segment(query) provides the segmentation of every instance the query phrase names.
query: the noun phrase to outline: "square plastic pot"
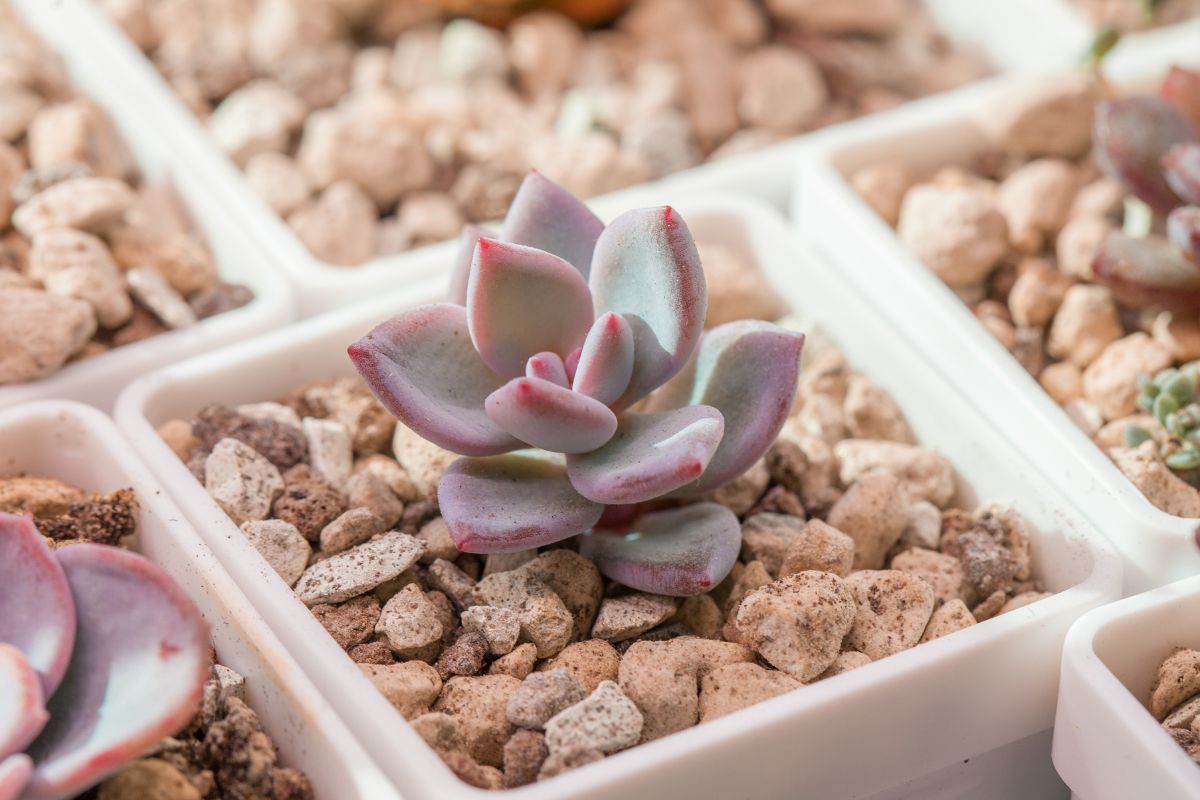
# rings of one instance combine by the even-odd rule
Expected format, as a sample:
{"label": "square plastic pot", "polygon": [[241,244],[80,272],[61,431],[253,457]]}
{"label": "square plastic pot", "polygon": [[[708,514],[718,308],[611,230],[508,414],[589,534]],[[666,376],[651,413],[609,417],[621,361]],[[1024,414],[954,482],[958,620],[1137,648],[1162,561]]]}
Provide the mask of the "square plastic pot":
{"label": "square plastic pot", "polygon": [[1064,646],[1061,683],[1053,744],[1053,762],[1075,796],[1084,800],[1125,800],[1136,797],[1160,800],[1195,800],[1200,797],[1200,768],[1161,726],[1146,708],[1160,662],[1178,647],[1200,649],[1200,577],[1192,577],[1087,613],[1071,628]]}
{"label": "square plastic pot", "polygon": [[77,90],[97,102],[113,119],[147,181],[167,180],[179,196],[212,253],[222,279],[250,287],[255,298],[244,307],[203,320],[194,326],[161,334],[64,367],[54,375],[35,382],[0,387],[0,407],[49,398],[78,400],[108,411],[120,390],[136,377],[165,364],[257,335],[294,319],[292,293],[270,254],[253,241],[237,214],[209,191],[200,165],[192,162],[155,122],[155,115],[130,91],[120,72],[100,51],[79,44],[78,23],[65,24],[76,18],[67,4],[37,0],[14,0],[13,6],[35,32],[62,59]]}
{"label": "square plastic pot", "polygon": [[0,476],[24,473],[55,478],[89,491],[106,492],[132,487],[139,502],[139,528],[134,548],[169,573],[195,602],[206,621],[219,662],[245,676],[247,700],[278,747],[284,763],[307,773],[319,799],[399,800],[398,794],[378,769],[236,586],[145,466],[136,458],[110,418],[89,407],[70,402],[42,401],[0,411]]}
{"label": "square plastic pot", "polygon": [[[969,308],[902,244],[895,232],[854,192],[847,179],[858,168],[886,159],[906,159],[919,172],[951,164],[966,165],[986,144],[978,122],[999,94],[1025,78],[998,79],[844,126],[836,137],[814,138],[801,157],[792,209],[794,226],[870,297],[877,309],[934,358],[939,370],[1014,440],[1059,488],[1079,504],[1115,543],[1125,562],[1126,593],[1136,592],[1200,572],[1200,552],[1192,540],[1198,522],[1170,515],[1154,507],[976,319]],[[1117,85],[1148,85],[1174,63],[1200,64],[1199,38],[1175,30],[1158,48],[1126,48],[1105,69]]]}
{"label": "square plastic pot", "polygon": [[[1049,774],[1050,790],[1062,788],[1049,769],[1047,732],[1052,722],[1062,636],[1078,614],[1118,596],[1120,581],[1119,561],[1093,528],[1002,435],[974,410],[821,259],[801,246],[780,215],[760,201],[730,196],[692,197],[676,204],[696,236],[736,248],[764,267],[768,280],[785,300],[839,342],[852,362],[895,395],[921,441],[941,451],[960,467],[960,499],[969,506],[982,499],[1014,504],[1036,529],[1033,544],[1039,579],[1058,594],[1019,611],[746,710],[630,750],[557,778],[510,792],[513,798],[626,798],[631,796],[864,797],[915,781],[916,790],[887,796],[930,797],[926,775],[1041,734],[1041,746],[1014,748],[1018,760],[994,771],[1014,780],[1023,772]],[[353,374],[344,348],[390,314],[443,297],[445,283],[440,277],[410,291],[307,321],[291,329],[159,371],[132,386],[118,402],[118,422],[281,638],[409,799],[486,796],[459,783],[374,689],[155,433],[155,426],[171,418],[187,418],[206,402],[238,403],[276,397],[304,382]],[[959,786],[976,786],[977,778],[952,769],[943,775]],[[673,199],[644,194],[639,205]],[[615,209],[597,206],[603,218]]]}

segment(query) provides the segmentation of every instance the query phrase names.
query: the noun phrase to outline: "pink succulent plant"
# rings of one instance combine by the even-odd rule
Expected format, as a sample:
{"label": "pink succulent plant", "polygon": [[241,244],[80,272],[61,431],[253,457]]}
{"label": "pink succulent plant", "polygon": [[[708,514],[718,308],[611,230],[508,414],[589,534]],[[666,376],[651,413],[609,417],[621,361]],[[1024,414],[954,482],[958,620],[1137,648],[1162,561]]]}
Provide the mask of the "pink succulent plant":
{"label": "pink succulent plant", "polygon": [[93,544],[76,544],[51,552],[29,517],[0,513],[0,654],[0,800],[37,800],[75,796],[184,726],[198,707],[210,664],[206,628],[192,602],[166,574],[141,556],[119,548]]}
{"label": "pink succulent plant", "polygon": [[441,510],[459,550],[490,554],[531,549],[583,533],[578,546],[609,576],[636,589],[683,596],[708,590],[730,571],[740,548],[740,527],[734,514],[716,502],[681,503],[701,497],[739,476],[765,453],[784,423],[794,397],[804,336],[762,321],[739,321],[703,331],[707,300],[704,272],[688,227],[673,209],[666,207],[627,211],[606,227],[580,200],[536,172],[529,174],[516,195],[498,239],[468,227],[453,278],[451,303],[423,306],[388,320],[348,349],[353,362],[379,400],[406,425],[432,443],[462,455],[444,474],[437,489]]}

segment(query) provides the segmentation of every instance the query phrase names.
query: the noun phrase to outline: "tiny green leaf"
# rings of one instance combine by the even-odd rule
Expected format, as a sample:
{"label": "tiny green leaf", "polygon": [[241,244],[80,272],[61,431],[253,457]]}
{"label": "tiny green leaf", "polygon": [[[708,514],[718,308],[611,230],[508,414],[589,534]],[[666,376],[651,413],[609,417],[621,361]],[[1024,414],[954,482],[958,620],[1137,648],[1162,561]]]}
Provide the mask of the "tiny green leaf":
{"label": "tiny green leaf", "polygon": [[1098,66],[1119,42],[1122,34],[1114,27],[1107,27],[1099,32],[1095,37],[1088,52],[1087,60],[1094,66]]}
{"label": "tiny green leaf", "polygon": [[1154,400],[1153,413],[1160,423],[1166,426],[1166,416],[1178,410],[1179,405],[1174,396],[1168,393],[1162,393]]}
{"label": "tiny green leaf", "polygon": [[1175,452],[1167,456],[1165,460],[1168,466],[1175,470],[1190,470],[1200,467],[1200,449],[1186,448]]}
{"label": "tiny green leaf", "polygon": [[1141,426],[1130,424],[1125,429],[1124,436],[1127,446],[1132,447],[1136,447],[1153,438],[1151,433]]}
{"label": "tiny green leaf", "polygon": [[1195,395],[1196,386],[1193,377],[1184,372],[1179,372],[1163,387],[1165,391],[1173,395],[1180,405],[1184,405],[1192,401]]}

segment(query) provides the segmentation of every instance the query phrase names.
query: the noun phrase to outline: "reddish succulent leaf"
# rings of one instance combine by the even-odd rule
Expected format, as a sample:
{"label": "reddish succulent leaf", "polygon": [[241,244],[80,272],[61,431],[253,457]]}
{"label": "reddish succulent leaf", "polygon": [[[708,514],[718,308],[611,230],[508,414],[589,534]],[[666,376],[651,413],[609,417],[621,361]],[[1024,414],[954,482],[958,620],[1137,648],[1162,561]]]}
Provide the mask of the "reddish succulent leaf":
{"label": "reddish succulent leaf", "polygon": [[39,675],[46,695],[51,695],[59,685],[70,659],[76,628],[76,614],[66,579],[61,568],[29,517],[0,513],[0,604],[0,641],[15,646]]}
{"label": "reddish succulent leaf", "polygon": [[608,407],[593,399],[548,381],[536,378],[516,378],[487,397],[485,405],[488,414],[495,423],[517,438],[531,446],[559,453],[583,453],[596,449],[611,439],[617,427],[617,417]]}
{"label": "reddish succulent leaf", "polygon": [[561,258],[539,250],[484,238],[479,240],[469,282],[467,306],[471,338],[484,363],[501,376],[510,379],[523,375],[528,358],[545,350],[565,355],[581,345],[592,322],[592,299],[586,282],[577,270]]}
{"label": "reddish succulent leaf", "polygon": [[1190,70],[1177,66],[1172,66],[1168,71],[1160,90],[1161,96],[1179,109],[1192,120],[1195,125],[1200,126],[1200,72]]}
{"label": "reddish succulent leaf", "polygon": [[655,414],[627,413],[620,417],[617,432],[607,444],[593,452],[568,457],[568,474],[578,493],[596,502],[607,504],[627,504],[643,502],[660,496],[696,480],[704,471],[721,441],[724,425],[720,412],[710,406],[693,406]]}
{"label": "reddish succulent leaf", "polygon": [[622,315],[631,326],[634,340],[634,367],[629,386],[613,407],[618,410],[626,408],[665,382],[685,365],[700,337],[707,306],[705,279],[694,241],[683,219],[671,207],[633,210],[621,215],[606,228],[597,242],[590,281],[597,314],[611,311]]}
{"label": "reddish succulent leaf", "polygon": [[636,590],[671,596],[687,596],[709,591],[727,576],[736,562],[741,547],[741,531],[737,517],[725,506],[708,502],[647,514],[636,524],[634,533],[622,534],[597,531],[579,538],[579,552],[593,560],[604,575]]}
{"label": "reddish succulent leaf", "polygon": [[1200,140],[1200,133],[1192,122],[1174,106],[1159,97],[1147,96],[1133,96],[1100,102],[1096,108],[1094,126],[1095,161],[1108,175],[1120,181],[1136,196],[1158,211],[1166,213],[1180,202],[1163,175],[1162,161],[1170,149],[1179,144]]}
{"label": "reddish succulent leaf", "polygon": [[1172,211],[1168,216],[1166,223],[1167,236],[1171,243],[1177,248],[1191,261],[1194,267],[1200,267],[1200,207],[1192,206],[1183,206]]}
{"label": "reddish succulent leaf", "polygon": [[582,348],[576,348],[567,355],[564,360],[564,364],[567,374],[569,384],[574,382],[578,367],[582,354]]}
{"label": "reddish succulent leaf", "polygon": [[725,419],[725,435],[697,484],[685,486],[679,493],[698,495],[715,489],[738,476],[762,457],[775,439],[787,418],[796,394],[804,335],[761,321],[745,320],[721,325],[707,332],[701,342],[694,368],[692,391],[687,403],[715,407]]}
{"label": "reddish succulent leaf", "polygon": [[21,752],[40,732],[48,719],[40,676],[15,646],[0,642],[0,763],[10,756]]}
{"label": "reddish succulent leaf", "polygon": [[601,517],[604,506],[584,499],[574,490],[561,464],[547,459],[518,453],[503,456],[458,459],[445,473],[438,484],[438,498],[441,511],[459,551],[478,553],[515,552],[553,543],[587,530]]}
{"label": "reddish succulent leaf", "polygon": [[526,377],[545,380],[565,388],[569,388],[570,384],[563,359],[557,354],[550,352],[544,352],[531,357],[526,364]]}
{"label": "reddish succulent leaf", "polygon": [[32,761],[29,757],[23,754],[17,754],[4,759],[0,759],[0,800],[16,800],[21,794],[27,784],[33,768]]}
{"label": "reddish succulent leaf", "polygon": [[1108,286],[1121,303],[1134,308],[1147,308],[1158,307],[1177,313],[1194,313],[1200,310],[1200,271],[1163,237],[1153,236],[1137,239],[1129,237],[1119,231],[1110,232],[1098,248],[1093,263],[1093,269],[1098,281]]}
{"label": "reddish succulent leaf", "polygon": [[76,642],[69,669],[49,703],[51,720],[27,751],[36,765],[28,791],[29,800],[73,795],[95,783],[185,725],[198,707],[210,666],[207,630],[193,603],[163,571],[139,555],[114,547],[79,543],[54,553],[67,577],[78,614]]}
{"label": "reddish succulent leaf", "polygon": [[471,224],[466,224],[460,234],[459,245],[455,258],[451,266],[451,277],[449,295],[449,302],[459,305],[466,305],[468,283],[477,243],[482,238],[487,236],[488,232],[481,227]]}
{"label": "reddish succulent leaf", "polygon": [[627,321],[621,315],[609,312],[597,318],[588,334],[583,346],[573,384],[574,389],[607,405],[621,397],[628,385],[633,372],[634,358],[634,345],[632,329]]}
{"label": "reddish succulent leaf", "polygon": [[1200,205],[1200,141],[1178,145],[1172,148],[1163,159],[1166,181],[1181,199],[1191,204]]}
{"label": "reddish succulent leaf", "polygon": [[574,266],[586,280],[589,274],[595,244],[604,227],[603,222],[592,213],[583,202],[561,186],[535,171],[531,171],[524,179],[509,208],[502,228],[501,239],[511,243],[536,248],[558,256]]}
{"label": "reddish succulent leaf", "polygon": [[504,383],[486,367],[473,347],[468,330],[466,310],[461,306],[439,304],[420,307],[384,322],[349,348],[349,354],[371,391],[387,409],[415,432],[441,447],[466,455],[490,455],[513,450],[523,446],[489,419],[484,408],[485,398]]}

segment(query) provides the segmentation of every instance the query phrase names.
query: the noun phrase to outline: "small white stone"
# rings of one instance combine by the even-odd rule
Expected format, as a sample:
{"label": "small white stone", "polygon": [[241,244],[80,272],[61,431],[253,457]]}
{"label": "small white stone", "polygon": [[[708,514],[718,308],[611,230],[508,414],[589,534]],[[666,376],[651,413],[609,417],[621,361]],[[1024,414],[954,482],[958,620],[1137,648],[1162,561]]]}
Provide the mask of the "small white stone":
{"label": "small white stone", "polygon": [[251,447],[235,439],[228,438],[220,440],[205,461],[205,486],[207,491],[228,515],[238,524],[253,520],[266,520],[273,503],[284,491],[284,482],[277,468]]}
{"label": "small white stone", "polygon": [[641,711],[621,690],[618,684],[609,679],[601,682],[588,698],[561,711],[546,723],[546,743],[552,754],[591,749],[606,753],[612,753],[633,746],[640,738],[644,721]]}
{"label": "small white stone", "polygon": [[396,577],[417,562],[422,550],[422,544],[412,536],[397,532],[391,532],[381,537],[334,556],[315,563],[306,570],[297,583],[295,589],[297,596],[307,605],[342,602],[372,589]]}
{"label": "small white stone", "polygon": [[243,86],[227,96],[213,112],[208,121],[210,132],[217,143],[238,165],[243,165],[252,157],[260,153],[286,150],[293,134],[305,120],[306,112],[303,102],[281,85],[272,81],[260,80]]}
{"label": "small white stone", "polygon": [[336,553],[344,551],[369,539],[384,529],[382,522],[368,507],[350,508],[327,525],[320,533],[320,549],[326,553]]}
{"label": "small white stone", "polygon": [[308,443],[310,464],[331,485],[341,491],[345,491],[353,468],[353,455],[352,438],[346,426],[333,420],[305,417],[301,423]]}
{"label": "small white stone", "polygon": [[264,402],[238,405],[235,410],[242,416],[258,420],[269,420],[290,426],[297,429],[301,429],[301,419],[294,409],[282,404],[268,401]]}
{"label": "small white stone", "polygon": [[490,606],[473,606],[462,611],[461,620],[464,630],[478,632],[488,641],[490,653],[494,656],[502,656],[512,651],[516,644],[520,631],[520,616],[515,610]]}
{"label": "small white stone", "polygon": [[88,231],[101,229],[109,223],[120,218],[135,202],[136,196],[132,189],[122,181],[113,178],[79,177],[57,183],[29,199],[12,213],[12,226],[31,239],[35,234],[55,228],[71,228]]}
{"label": "small white stone", "polygon": [[634,637],[652,628],[672,616],[676,609],[674,598],[640,592],[621,597],[607,598],[602,601],[592,631],[592,637],[615,642]]}
{"label": "small white stone", "polygon": [[240,527],[247,539],[286,583],[290,587],[294,585],[304,571],[312,554],[312,548],[295,526],[285,521],[276,519],[246,521]]}
{"label": "small white stone", "polygon": [[384,636],[393,652],[405,659],[431,660],[435,656],[443,635],[443,628],[437,608],[417,584],[408,584],[388,601],[384,607],[375,629],[377,633]]}
{"label": "small white stone", "polygon": [[99,324],[108,329],[116,328],[128,321],[132,313],[133,307],[118,268],[108,249],[99,238],[83,231],[65,228],[47,230],[34,236],[29,258],[29,276],[42,282],[45,289],[52,294],[84,300],[92,306]]}
{"label": "small white stone", "polygon": [[125,276],[130,292],[160,320],[169,328],[176,329],[187,327],[198,322],[195,312],[182,297],[171,286],[164,276],[155,268],[147,266],[133,268],[126,271]]}

